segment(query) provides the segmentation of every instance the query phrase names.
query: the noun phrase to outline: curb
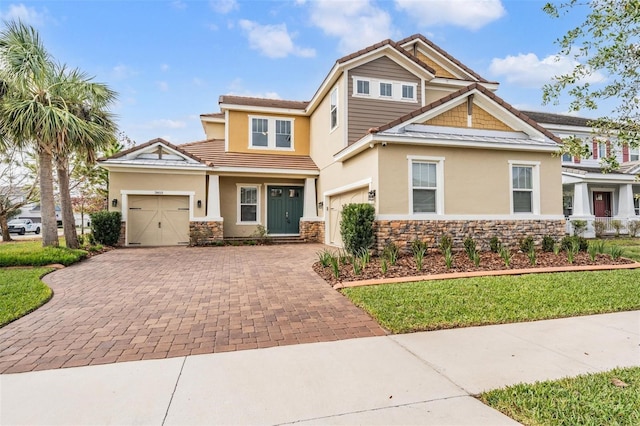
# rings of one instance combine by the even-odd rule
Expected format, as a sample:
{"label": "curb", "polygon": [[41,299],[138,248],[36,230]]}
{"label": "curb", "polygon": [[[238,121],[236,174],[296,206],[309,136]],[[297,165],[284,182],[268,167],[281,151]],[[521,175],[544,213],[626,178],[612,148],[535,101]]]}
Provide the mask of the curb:
{"label": "curb", "polygon": [[392,278],[377,279],[354,281],[344,282],[333,285],[333,289],[337,290],[345,288],[385,284],[404,283],[420,281],[426,281],[491,276],[522,275],[527,274],[565,272],[594,271],[628,269],[635,269],[640,268],[640,262],[633,262],[635,263],[616,265],[593,265],[532,268],[509,270],[485,271],[462,272],[442,274],[438,274]]}

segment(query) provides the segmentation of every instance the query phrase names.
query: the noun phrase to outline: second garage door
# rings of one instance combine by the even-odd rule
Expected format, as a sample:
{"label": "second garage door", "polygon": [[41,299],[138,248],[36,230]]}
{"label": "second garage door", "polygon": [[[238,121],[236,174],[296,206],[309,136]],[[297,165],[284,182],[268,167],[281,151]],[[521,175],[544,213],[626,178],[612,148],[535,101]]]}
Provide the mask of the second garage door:
{"label": "second garage door", "polygon": [[153,195],[133,195],[128,197],[128,244],[142,246],[177,245],[189,245],[189,196]]}
{"label": "second garage door", "polygon": [[343,206],[347,204],[356,203],[367,203],[368,197],[368,187],[362,188],[340,194],[334,195],[330,197],[330,213],[329,236],[329,243],[338,246],[342,247],[342,241],[340,231],[340,225]]}

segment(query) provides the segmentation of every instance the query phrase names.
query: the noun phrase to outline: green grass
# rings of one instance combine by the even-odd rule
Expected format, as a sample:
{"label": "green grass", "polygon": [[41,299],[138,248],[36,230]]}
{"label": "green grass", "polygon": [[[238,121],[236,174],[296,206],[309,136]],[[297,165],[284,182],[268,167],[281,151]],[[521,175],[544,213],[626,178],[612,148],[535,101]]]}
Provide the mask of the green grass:
{"label": "green grass", "polygon": [[85,258],[87,256],[87,252],[83,250],[74,250],[63,247],[42,247],[41,241],[37,240],[36,241],[14,242],[9,242],[0,244],[0,267],[13,266],[42,266],[57,263],[67,266]]}
{"label": "green grass", "polygon": [[580,272],[473,278],[431,281],[348,288],[341,290],[353,303],[369,312],[382,326],[396,333],[528,321],[640,309],[640,270],[616,270],[612,271]]}
{"label": "green grass", "polygon": [[[479,397],[481,401],[525,425],[640,425],[640,367],[614,369],[608,372],[581,376],[554,381],[540,382],[531,385],[523,384],[484,393]],[[627,387],[620,387],[613,384],[617,380],[624,382]]]}
{"label": "green grass", "polygon": [[41,277],[52,270],[51,268],[30,268],[26,269],[0,269],[0,327],[1,327],[33,311],[48,301],[52,294],[52,290],[40,280]]}
{"label": "green grass", "polygon": [[610,247],[616,245],[622,247],[624,250],[623,256],[634,260],[640,262],[640,238],[627,238],[622,237],[618,238],[610,238],[602,239],[605,243],[606,247]]}

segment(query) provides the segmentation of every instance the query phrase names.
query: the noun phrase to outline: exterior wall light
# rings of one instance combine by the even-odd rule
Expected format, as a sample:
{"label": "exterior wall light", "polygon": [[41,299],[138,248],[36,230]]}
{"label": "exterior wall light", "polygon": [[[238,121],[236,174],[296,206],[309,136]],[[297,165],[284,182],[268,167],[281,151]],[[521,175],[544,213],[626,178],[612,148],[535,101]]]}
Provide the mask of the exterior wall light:
{"label": "exterior wall light", "polygon": [[118,200],[115,198],[114,198],[111,203],[112,207],[117,207],[118,203]]}
{"label": "exterior wall light", "polygon": [[368,201],[375,201],[376,195],[376,191],[375,189],[368,191]]}
{"label": "exterior wall light", "polygon": [[197,207],[200,208],[202,207],[202,202],[201,200],[197,200]]}

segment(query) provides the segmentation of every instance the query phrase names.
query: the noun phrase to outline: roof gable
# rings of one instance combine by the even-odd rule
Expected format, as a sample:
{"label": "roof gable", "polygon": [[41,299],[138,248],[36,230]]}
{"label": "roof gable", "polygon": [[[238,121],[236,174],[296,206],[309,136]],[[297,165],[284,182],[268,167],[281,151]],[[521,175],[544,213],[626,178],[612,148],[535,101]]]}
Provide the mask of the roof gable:
{"label": "roof gable", "polygon": [[151,167],[176,167],[199,168],[206,167],[206,164],[198,157],[176,146],[161,138],[157,138],[140,145],[116,154],[108,158],[98,160],[103,165],[142,166]]}

